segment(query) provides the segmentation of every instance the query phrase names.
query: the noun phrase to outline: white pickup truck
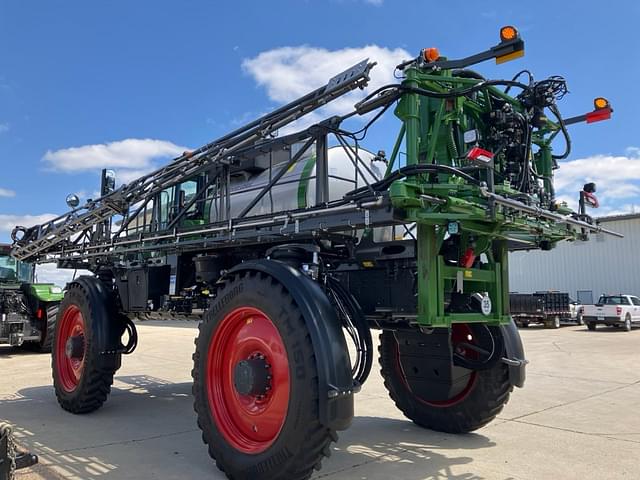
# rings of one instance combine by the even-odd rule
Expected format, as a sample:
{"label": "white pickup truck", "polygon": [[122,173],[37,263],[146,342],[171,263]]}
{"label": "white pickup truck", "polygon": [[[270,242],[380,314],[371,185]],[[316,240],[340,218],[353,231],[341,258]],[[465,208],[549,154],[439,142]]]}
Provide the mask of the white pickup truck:
{"label": "white pickup truck", "polygon": [[595,305],[584,305],[583,310],[583,320],[589,330],[595,330],[597,324],[601,324],[618,327],[622,326],[627,331],[631,331],[633,323],[640,323],[640,298],[629,295],[602,295]]}

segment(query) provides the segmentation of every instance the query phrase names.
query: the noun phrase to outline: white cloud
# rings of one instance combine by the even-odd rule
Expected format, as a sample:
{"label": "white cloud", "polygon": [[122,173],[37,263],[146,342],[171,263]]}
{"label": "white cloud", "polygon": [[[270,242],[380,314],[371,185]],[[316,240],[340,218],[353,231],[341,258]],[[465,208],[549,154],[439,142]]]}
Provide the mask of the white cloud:
{"label": "white cloud", "polygon": [[64,288],[67,283],[73,280],[75,274],[75,278],[81,275],[92,275],[90,271],[80,270],[76,272],[71,269],[58,269],[55,264],[50,263],[36,266],[36,273],[37,281],[43,283],[54,283],[54,284]]}
{"label": "white cloud", "polygon": [[9,232],[17,225],[28,227],[46,222],[58,216],[58,215],[50,213],[44,213],[46,214],[32,215],[22,215],[0,214],[0,232]]}
{"label": "white cloud", "polygon": [[612,215],[637,210],[640,203],[640,148],[631,147],[626,150],[626,155],[596,155],[580,159],[561,162],[559,169],[555,171],[554,182],[559,200],[565,201],[573,208],[577,208],[578,193],[586,182],[595,182],[597,186],[597,194],[602,208],[589,212],[595,215]]}
{"label": "white cloud", "polygon": [[15,197],[15,191],[9,189],[3,188],[0,187],[0,197]]}
{"label": "white cloud", "polygon": [[364,2],[369,4],[377,6],[381,6],[383,4],[384,0],[364,0]]}
{"label": "white cloud", "polygon": [[10,127],[9,123],[5,122],[4,123],[0,123],[0,134],[5,132],[9,131]]}
{"label": "white cloud", "polygon": [[154,161],[177,157],[189,148],[176,145],[172,142],[153,139],[136,139],[132,138],[103,144],[83,145],[85,146],[67,148],[53,151],[47,151],[42,160],[54,170],[68,173],[99,170],[103,168],[112,168],[116,170],[117,178],[122,182],[127,183],[141,175],[150,172],[158,166]]}
{"label": "white cloud", "polygon": [[401,48],[391,49],[374,45],[368,45],[360,48],[346,48],[332,51],[327,49],[308,46],[282,47],[262,52],[255,57],[243,60],[242,67],[261,86],[266,88],[268,97],[276,103],[286,103],[294,100],[327,83],[330,78],[366,58],[377,63],[370,73],[371,79],[366,89],[354,91],[332,102],[326,107],[305,119],[304,125],[310,125],[309,119],[316,122],[327,116],[347,113],[351,111],[354,104],[368,93],[383,85],[397,82],[393,75],[396,64],[412,57],[407,51]]}

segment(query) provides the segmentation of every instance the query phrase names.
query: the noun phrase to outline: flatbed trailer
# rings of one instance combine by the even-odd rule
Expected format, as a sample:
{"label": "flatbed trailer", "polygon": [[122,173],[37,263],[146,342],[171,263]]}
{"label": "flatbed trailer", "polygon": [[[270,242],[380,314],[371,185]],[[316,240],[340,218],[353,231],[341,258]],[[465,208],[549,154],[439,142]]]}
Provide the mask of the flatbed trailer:
{"label": "flatbed trailer", "polygon": [[573,321],[572,317],[570,303],[570,299],[568,293],[554,292],[536,292],[531,294],[517,293],[510,293],[510,304],[511,314],[517,326],[526,327],[533,323],[542,323],[548,328],[560,328],[562,322]]}
{"label": "flatbed trailer", "polygon": [[[407,417],[423,427],[454,433],[470,432],[494,420],[514,388],[524,385],[526,361],[520,337],[509,313],[508,250],[517,248],[548,249],[561,240],[583,240],[592,232],[612,233],[598,226],[584,211],[574,212],[554,200],[553,173],[563,155],[552,154],[551,143],[559,133],[569,142],[567,124],[608,118],[612,111],[605,99],[597,99],[593,113],[564,119],[555,103],[567,90],[561,76],[538,81],[487,80],[468,67],[493,58],[499,63],[523,55],[524,44],[515,27],[501,28],[500,42],[482,53],[451,61],[430,48],[396,67],[400,82],[379,88],[354,105],[354,110],[281,137],[275,131],[351,91],[366,86],[373,63],[364,60],[303,97],[196,150],[184,153],[166,166],[117,189],[111,172],[103,172],[102,197],[79,207],[77,198],[68,198],[72,211],[39,226],[14,229],[14,257],[34,263],[54,262],[61,268],[84,268],[94,273],[70,282],[60,307],[53,356],[54,389],[61,407],[75,414],[94,411],[106,401],[115,372],[137,343],[135,318],[190,318],[200,321],[192,374],[194,405],[210,455],[231,479],[307,479],[330,452],[330,445],[352,421],[354,397],[368,377],[373,362],[372,329],[380,330],[380,365],[390,396]],[[401,126],[389,157],[381,150],[366,151],[360,146],[370,127],[392,106]],[[364,115],[363,128],[348,131],[349,120]],[[354,357],[349,356],[346,338],[354,343]]]}

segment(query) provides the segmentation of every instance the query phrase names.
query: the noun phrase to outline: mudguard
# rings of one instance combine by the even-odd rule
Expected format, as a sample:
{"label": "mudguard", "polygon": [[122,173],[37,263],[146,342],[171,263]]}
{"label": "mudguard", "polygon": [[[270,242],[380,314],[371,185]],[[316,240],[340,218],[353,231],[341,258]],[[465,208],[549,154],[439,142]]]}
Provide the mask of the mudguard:
{"label": "mudguard", "polygon": [[521,388],[524,386],[526,375],[526,364],[528,363],[526,359],[523,346],[519,332],[513,320],[509,324],[500,326],[500,328],[504,341],[507,363],[509,366],[509,380],[512,385]]}
{"label": "mudguard", "polygon": [[124,325],[120,322],[115,310],[115,299],[113,293],[109,291],[101,280],[95,277],[87,276],[80,276],[72,282],[79,285],[87,293],[91,307],[92,317],[93,338],[98,347],[101,354],[101,361],[108,367],[114,366],[119,369],[121,360],[121,356],[120,352],[122,348],[121,337],[124,332]]}
{"label": "mudguard", "polygon": [[354,414],[353,381],[347,347],[340,323],[329,300],[316,281],[291,266],[279,261],[262,259],[244,262],[231,269],[228,274],[246,271],[259,271],[272,277],[288,290],[302,314],[309,331],[317,362],[320,398],[319,410],[320,420],[325,427],[334,430],[344,430],[350,426]]}

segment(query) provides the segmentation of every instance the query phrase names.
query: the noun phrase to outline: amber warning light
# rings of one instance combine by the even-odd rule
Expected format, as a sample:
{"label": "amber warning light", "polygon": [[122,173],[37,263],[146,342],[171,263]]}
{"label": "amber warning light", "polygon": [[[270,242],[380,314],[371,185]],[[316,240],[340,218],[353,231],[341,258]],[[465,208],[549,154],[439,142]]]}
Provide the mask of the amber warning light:
{"label": "amber warning light", "polygon": [[516,28],[512,26],[508,25],[509,26],[505,26],[500,29],[500,37],[502,42],[513,40],[517,38],[518,36],[518,32]]}
{"label": "amber warning light", "polygon": [[511,48],[511,50],[504,53],[497,54],[495,58],[496,64],[500,64],[512,60],[522,57],[524,54],[524,44],[520,38],[518,30],[514,26],[508,25],[502,27],[500,30],[500,37],[501,43],[497,48],[501,46],[504,48]]}

